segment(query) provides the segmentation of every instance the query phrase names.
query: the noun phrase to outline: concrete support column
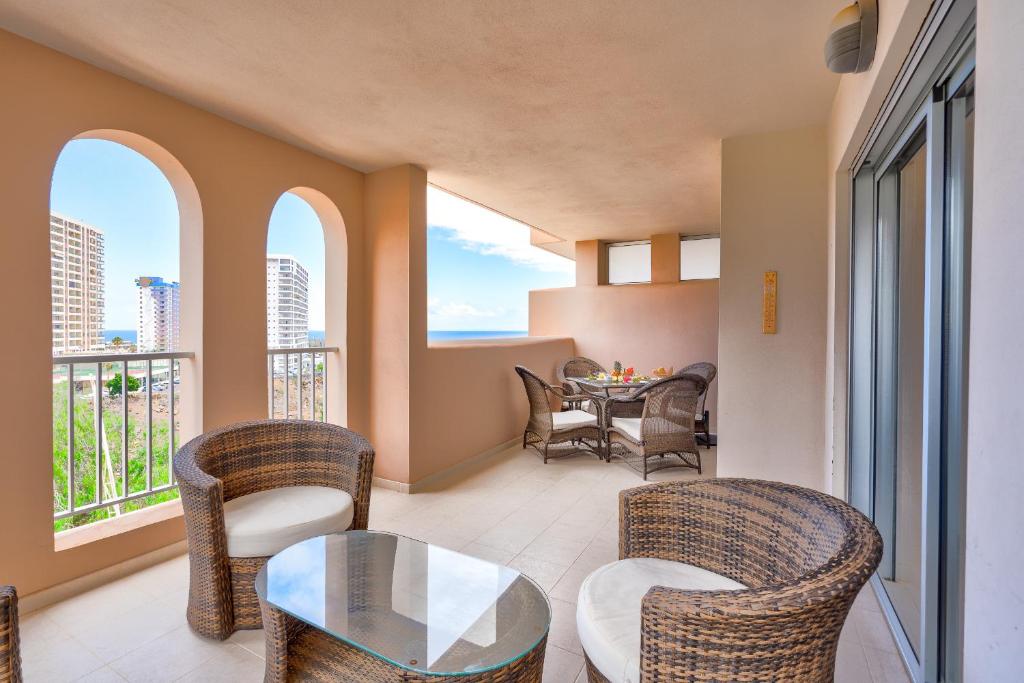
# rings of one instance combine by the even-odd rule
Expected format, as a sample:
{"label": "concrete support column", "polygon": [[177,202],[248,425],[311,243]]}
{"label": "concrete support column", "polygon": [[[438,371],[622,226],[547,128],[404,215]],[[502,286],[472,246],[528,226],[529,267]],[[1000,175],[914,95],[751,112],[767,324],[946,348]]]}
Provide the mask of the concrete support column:
{"label": "concrete support column", "polygon": [[680,237],[678,233],[664,233],[651,236],[651,282],[656,283],[674,283],[680,281]]}
{"label": "concrete support column", "polygon": [[592,286],[608,284],[608,258],[606,245],[600,240],[576,241],[575,246],[576,270],[576,286]]}
{"label": "concrete support column", "polygon": [[412,399],[416,389],[412,369],[426,351],[426,203],[426,172],[414,166],[404,165],[367,174],[364,187],[365,227],[370,350],[367,372],[370,420],[368,437],[376,450],[375,475],[393,481],[410,483]]}

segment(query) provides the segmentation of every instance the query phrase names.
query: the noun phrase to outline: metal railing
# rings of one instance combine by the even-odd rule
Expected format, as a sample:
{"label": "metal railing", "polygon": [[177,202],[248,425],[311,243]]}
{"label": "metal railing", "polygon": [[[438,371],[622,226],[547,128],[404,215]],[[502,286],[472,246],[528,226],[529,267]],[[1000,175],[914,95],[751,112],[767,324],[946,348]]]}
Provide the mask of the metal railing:
{"label": "metal railing", "polygon": [[[176,449],[175,428],[176,386],[179,382],[181,361],[194,358],[193,352],[164,352],[57,356],[53,358],[55,395],[55,419],[58,411],[57,388],[66,377],[67,387],[66,408],[65,505],[55,505],[54,519],[59,520],[123,504],[174,489],[175,484],[171,460]],[[162,466],[167,468],[162,481],[156,481],[154,463],[154,394],[161,395],[166,392],[167,448]],[[130,453],[134,445],[139,451],[138,437],[129,413],[129,393],[136,397],[144,391],[145,434],[144,473],[136,471],[134,479],[129,467],[140,459],[141,453],[134,456]],[[119,411],[121,424],[118,449],[110,448],[105,428],[105,412],[109,414],[112,410]],[[92,428],[93,454],[78,452],[87,434],[76,434],[77,428],[87,431]],[[108,382],[120,376],[120,386],[104,384],[106,366]],[[80,484],[90,483],[95,491],[83,501],[81,493],[88,493],[88,487]],[[55,498],[58,498],[58,477],[55,471]],[[109,400],[119,398],[120,407],[112,406]],[[86,414],[91,400],[92,416]],[[104,392],[108,399],[108,406],[104,406]],[[120,452],[116,463],[114,449]],[[55,451],[62,445],[54,442]]]}
{"label": "metal railing", "polygon": [[[291,418],[327,421],[327,354],[338,353],[338,347],[307,347],[268,349],[268,415],[272,418]],[[283,404],[278,411],[278,394],[282,394]],[[292,394],[293,383],[296,390]],[[296,400],[292,402],[293,394]]]}

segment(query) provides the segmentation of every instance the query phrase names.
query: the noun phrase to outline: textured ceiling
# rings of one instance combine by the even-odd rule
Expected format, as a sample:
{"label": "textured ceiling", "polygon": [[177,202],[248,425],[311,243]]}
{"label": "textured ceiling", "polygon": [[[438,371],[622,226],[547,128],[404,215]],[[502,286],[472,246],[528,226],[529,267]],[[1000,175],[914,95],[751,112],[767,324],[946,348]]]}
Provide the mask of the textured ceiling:
{"label": "textured ceiling", "polygon": [[665,231],[700,233],[718,229],[720,199],[720,140],[731,136],[823,123],[838,81],[824,68],[822,52],[829,19],[847,0],[581,0],[506,2],[472,0],[378,1],[250,0],[0,0],[0,26],[246,125],[366,171],[411,161],[426,168],[431,182],[567,240],[638,238]]}

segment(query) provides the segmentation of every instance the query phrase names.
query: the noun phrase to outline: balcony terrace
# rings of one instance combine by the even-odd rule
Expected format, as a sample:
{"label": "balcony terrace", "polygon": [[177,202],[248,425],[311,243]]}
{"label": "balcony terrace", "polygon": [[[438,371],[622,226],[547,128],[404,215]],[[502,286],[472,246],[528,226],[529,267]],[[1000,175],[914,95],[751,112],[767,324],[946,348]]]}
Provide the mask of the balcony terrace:
{"label": "balcony terrace", "polygon": [[[322,679],[390,679],[467,673],[538,683],[832,679],[866,683],[1015,682],[1024,668],[1024,548],[1016,541],[1024,514],[1022,308],[1015,299],[1024,252],[1024,139],[1021,135],[1024,3],[962,0],[803,0],[783,3],[687,0],[490,3],[289,3],[175,0],[90,3],[0,0],[0,228],[3,385],[0,400],[0,683],[50,681],[292,681],[311,671]],[[104,310],[117,286],[103,271],[125,264],[115,242],[54,213],[55,169],[68,145],[99,140],[137,153],[167,181],[176,214],[180,331],[175,352],[136,354],[127,340],[104,342]],[[428,196],[459,196],[517,224],[523,242],[474,242],[467,249],[516,261],[525,253],[572,259],[574,285],[529,291],[527,336],[433,342],[428,335]],[[268,225],[285,195],[304,201],[323,229],[323,340],[310,341],[308,311],[268,308]],[[611,395],[633,384],[559,372],[579,358],[669,369],[626,402]],[[693,454],[698,435],[703,468],[649,471],[645,464]],[[315,279],[294,260],[275,295],[307,289]],[[467,291],[503,277],[490,270],[465,276]],[[717,367],[714,382],[682,368]],[[546,441],[574,454],[547,460]],[[281,335],[267,347],[268,313]],[[577,395],[579,379],[605,390]]]}

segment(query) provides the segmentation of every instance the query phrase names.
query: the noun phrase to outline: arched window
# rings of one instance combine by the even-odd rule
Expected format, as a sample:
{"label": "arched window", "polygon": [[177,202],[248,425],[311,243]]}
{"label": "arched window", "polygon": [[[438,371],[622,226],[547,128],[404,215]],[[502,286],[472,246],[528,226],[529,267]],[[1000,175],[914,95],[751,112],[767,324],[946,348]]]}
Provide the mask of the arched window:
{"label": "arched window", "polygon": [[105,130],[88,132],[68,142],[59,155],[53,173],[49,222],[53,367],[53,447],[55,532],[116,516],[178,497],[170,465],[175,449],[198,431],[198,379],[192,371],[192,359],[202,337],[195,324],[200,309],[202,229],[198,193],[183,167],[168,152],[146,138],[122,131]]}
{"label": "arched window", "polygon": [[[268,408],[270,417],[324,420],[343,422],[344,389],[340,358],[344,344],[345,274],[331,271],[345,270],[347,259],[344,246],[344,225],[337,207],[320,192],[307,188],[294,188],[281,196],[275,205],[269,220],[266,263],[267,283]],[[329,289],[327,285],[333,277],[337,285]],[[327,257],[330,246],[339,252]]]}

